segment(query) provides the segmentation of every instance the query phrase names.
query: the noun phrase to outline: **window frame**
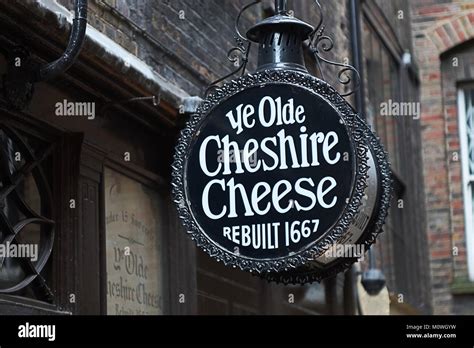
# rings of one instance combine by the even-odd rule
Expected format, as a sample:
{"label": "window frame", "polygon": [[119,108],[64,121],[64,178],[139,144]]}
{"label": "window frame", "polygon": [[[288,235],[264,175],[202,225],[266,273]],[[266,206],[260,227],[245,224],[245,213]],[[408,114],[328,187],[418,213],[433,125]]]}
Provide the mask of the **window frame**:
{"label": "window frame", "polygon": [[466,128],[467,116],[466,112],[467,104],[466,95],[466,90],[470,89],[474,90],[474,85],[466,85],[458,87],[458,94],[457,98],[458,104],[459,139],[460,140],[462,180],[462,187],[464,202],[464,209],[465,235],[467,259],[468,276],[470,281],[474,281],[474,223],[473,200],[472,200],[474,188],[474,175],[470,174],[468,159],[469,157],[468,150],[467,127]]}

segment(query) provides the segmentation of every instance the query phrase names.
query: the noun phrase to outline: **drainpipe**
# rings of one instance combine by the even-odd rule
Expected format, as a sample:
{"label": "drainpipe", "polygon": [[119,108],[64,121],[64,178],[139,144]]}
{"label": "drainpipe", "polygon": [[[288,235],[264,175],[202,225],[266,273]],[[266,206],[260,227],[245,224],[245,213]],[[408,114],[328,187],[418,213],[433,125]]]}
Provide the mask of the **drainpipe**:
{"label": "drainpipe", "polygon": [[355,95],[356,111],[365,119],[365,86],[364,75],[363,68],[364,70],[363,62],[361,46],[362,44],[360,23],[359,19],[360,9],[360,0],[350,0],[351,34],[351,40],[353,60],[353,66],[359,71],[361,79],[359,88]]}
{"label": "drainpipe", "polygon": [[87,24],[87,0],[75,0],[74,10],[75,12],[68,44],[66,49],[60,58],[50,63],[41,66],[34,77],[35,82],[43,81],[52,79],[57,76],[66,71],[72,66],[80,52],[84,41]]}
{"label": "drainpipe", "polygon": [[[361,35],[359,16],[360,13],[359,0],[350,0],[350,9],[351,43],[353,66],[359,71],[360,77],[360,85],[354,96],[355,102],[355,109],[365,120],[365,98],[364,94],[365,90],[365,85],[362,62],[361,41]],[[353,265],[345,277],[344,296],[344,311],[346,315],[361,314],[357,284],[359,278]]]}

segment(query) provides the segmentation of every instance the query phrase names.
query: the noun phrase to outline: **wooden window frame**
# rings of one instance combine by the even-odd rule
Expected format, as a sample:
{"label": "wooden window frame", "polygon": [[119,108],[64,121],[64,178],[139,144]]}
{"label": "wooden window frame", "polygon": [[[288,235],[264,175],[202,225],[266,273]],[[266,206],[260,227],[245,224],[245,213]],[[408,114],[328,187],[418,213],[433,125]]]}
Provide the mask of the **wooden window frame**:
{"label": "wooden window frame", "polygon": [[466,117],[466,90],[474,90],[474,85],[463,85],[458,88],[458,94],[457,98],[458,104],[458,112],[459,132],[461,155],[462,181],[462,187],[464,199],[464,216],[465,226],[466,248],[467,256],[468,276],[470,281],[474,281],[474,216],[473,207],[474,175],[470,173],[469,164],[468,144],[466,122],[467,122]]}

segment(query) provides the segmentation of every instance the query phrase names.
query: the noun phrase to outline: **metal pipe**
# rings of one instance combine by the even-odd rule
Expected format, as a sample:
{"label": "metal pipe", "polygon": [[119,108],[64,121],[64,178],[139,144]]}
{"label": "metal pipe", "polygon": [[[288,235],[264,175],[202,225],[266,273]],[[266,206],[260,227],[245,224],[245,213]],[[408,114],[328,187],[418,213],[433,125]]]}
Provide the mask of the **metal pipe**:
{"label": "metal pipe", "polygon": [[275,0],[275,10],[276,14],[284,14],[287,12],[288,4],[287,0]]}
{"label": "metal pipe", "polygon": [[72,66],[80,52],[84,41],[87,24],[87,0],[75,0],[74,10],[75,14],[72,24],[72,27],[67,47],[61,57],[54,61],[40,67],[35,78],[36,81],[43,81],[51,79],[68,70]]}
{"label": "metal pipe", "polygon": [[364,70],[361,47],[362,43],[361,36],[361,31],[359,18],[360,10],[359,4],[359,0],[351,0],[350,6],[351,30],[352,51],[353,57],[353,66],[359,71],[360,77],[360,85],[358,90],[355,95],[355,99],[356,107],[357,112],[364,118],[365,112],[365,91]]}
{"label": "metal pipe", "polygon": [[371,247],[368,252],[369,264],[369,269],[371,270],[376,269],[376,260],[374,252],[373,251]]}
{"label": "metal pipe", "polygon": [[352,266],[344,275],[343,295],[343,299],[344,315],[355,315],[356,313],[357,301],[357,297],[355,296],[355,292],[357,276],[355,274],[354,269]]}

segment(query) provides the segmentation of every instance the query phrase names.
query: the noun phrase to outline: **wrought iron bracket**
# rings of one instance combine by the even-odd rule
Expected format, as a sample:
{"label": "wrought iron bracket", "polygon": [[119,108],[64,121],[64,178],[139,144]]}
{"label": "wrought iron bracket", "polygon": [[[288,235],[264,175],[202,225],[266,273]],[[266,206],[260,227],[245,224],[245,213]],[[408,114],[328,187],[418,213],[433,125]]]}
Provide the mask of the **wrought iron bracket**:
{"label": "wrought iron bracket", "polygon": [[325,34],[324,14],[319,0],[313,0],[317,8],[320,15],[319,21],[313,32],[310,36],[310,40],[307,46],[314,57],[317,67],[322,79],[326,81],[324,72],[323,65],[331,65],[339,68],[337,75],[337,79],[339,83],[345,86],[348,85],[353,84],[353,89],[345,93],[340,94],[345,97],[349,96],[357,92],[360,87],[361,79],[359,71],[352,65],[329,60],[322,55],[332,50],[334,46],[334,42],[332,38]]}
{"label": "wrought iron bracket", "polygon": [[205,91],[204,96],[207,97],[210,93],[216,89],[224,82],[229,78],[236,75],[240,73],[242,77],[245,74],[247,66],[249,60],[249,56],[252,44],[240,31],[240,21],[243,13],[252,7],[262,2],[260,0],[256,0],[251,3],[243,7],[240,11],[236,19],[234,27],[236,34],[235,36],[236,46],[232,48],[228,51],[227,57],[229,61],[237,67],[233,71],[223,77],[218,79],[210,84]]}
{"label": "wrought iron bracket", "polygon": [[[328,82],[325,76],[323,65],[328,65],[333,66],[339,69],[337,73],[337,80],[342,86],[347,86],[352,84],[353,88],[349,92],[339,94],[345,97],[352,95],[360,88],[360,74],[356,68],[352,65],[333,61],[325,57],[324,54],[330,52],[334,47],[334,42],[332,38],[325,34],[324,16],[321,5],[319,0],[313,0],[319,13],[319,22],[309,36],[309,39],[305,41],[305,46],[307,47],[314,58],[316,66],[322,80]],[[228,57],[229,61],[235,64],[237,68],[227,75],[211,83],[205,91],[204,96],[207,97],[212,91],[216,89],[230,78],[240,73],[242,77],[245,73],[249,58],[252,42],[245,37],[241,32],[239,28],[240,20],[244,12],[253,6],[259,4],[262,0],[257,0],[243,7],[239,13],[235,23],[236,39],[236,46],[232,48],[228,51]],[[285,17],[288,13],[287,0],[275,0],[275,9],[276,17],[281,16]],[[275,24],[277,24],[278,19],[275,19]]]}

